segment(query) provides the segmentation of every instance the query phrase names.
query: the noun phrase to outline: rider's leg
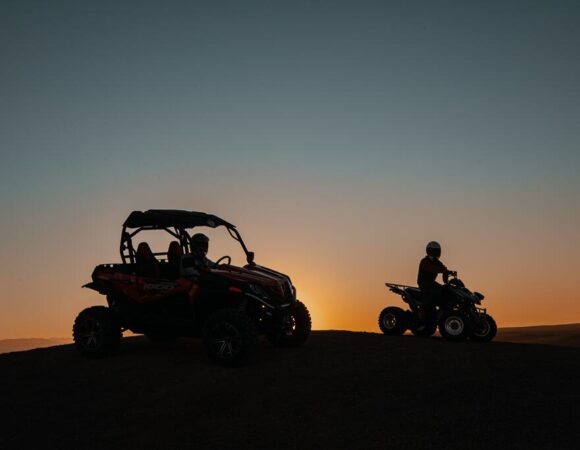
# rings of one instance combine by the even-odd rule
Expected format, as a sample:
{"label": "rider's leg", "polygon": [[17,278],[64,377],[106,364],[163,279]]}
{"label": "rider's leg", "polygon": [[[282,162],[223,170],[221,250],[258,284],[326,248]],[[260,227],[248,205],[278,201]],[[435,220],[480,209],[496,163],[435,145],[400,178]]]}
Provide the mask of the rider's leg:
{"label": "rider's leg", "polygon": [[434,323],[436,319],[436,306],[441,303],[442,291],[443,286],[436,282],[427,288],[422,290],[423,296],[423,304],[419,311],[419,318],[423,324]]}
{"label": "rider's leg", "polygon": [[421,288],[421,302],[422,304],[418,312],[418,316],[421,322],[426,323],[430,316],[430,312],[434,309],[436,302],[437,292],[437,288],[438,284],[434,283],[433,285],[423,286]]}
{"label": "rider's leg", "polygon": [[430,313],[433,308],[432,301],[430,295],[423,293],[422,302],[417,311],[417,315],[420,322],[423,326],[426,325],[431,317],[431,313]]}

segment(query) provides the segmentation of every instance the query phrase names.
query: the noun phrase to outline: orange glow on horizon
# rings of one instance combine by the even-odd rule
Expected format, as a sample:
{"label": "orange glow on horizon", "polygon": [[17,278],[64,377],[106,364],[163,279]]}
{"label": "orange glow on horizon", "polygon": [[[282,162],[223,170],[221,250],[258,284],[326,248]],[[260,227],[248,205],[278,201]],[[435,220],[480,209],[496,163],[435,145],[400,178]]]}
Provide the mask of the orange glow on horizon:
{"label": "orange glow on horizon", "polygon": [[[200,200],[184,201],[167,207],[194,209],[189,204],[199,204],[197,209],[215,213],[236,224],[249,248],[256,252],[256,262],[289,275],[311,313],[314,329],[343,329],[378,332],[377,319],[381,310],[388,305],[404,306],[399,297],[389,292],[383,284],[388,281],[415,285],[418,262],[423,255],[425,243],[436,237],[444,245],[442,260],[464,280],[469,288],[485,293],[484,305],[500,326],[516,326],[580,322],[580,282],[575,273],[579,241],[573,221],[567,223],[539,215],[535,223],[494,207],[505,216],[498,219],[488,216],[491,207],[482,202],[460,223],[449,221],[446,216],[454,214],[453,207],[446,210],[427,227],[418,220],[409,219],[414,212],[405,202],[414,203],[414,199],[397,200],[393,207],[381,206],[381,196],[357,203],[355,194],[326,196],[324,202],[311,196],[309,188],[294,189],[293,199],[280,206],[279,198],[285,199],[286,186],[281,185],[266,195],[259,184],[252,190],[247,188],[246,198],[260,199],[269,215],[261,215],[234,198],[213,209]],[[166,193],[158,197],[152,192],[141,194],[153,196],[126,206],[127,199],[96,214],[90,207],[77,205],[73,216],[70,211],[38,211],[38,219],[23,220],[10,230],[1,258],[4,308],[0,323],[0,338],[70,336],[73,319],[82,309],[94,304],[105,304],[105,299],[95,292],[81,288],[89,279],[94,266],[100,263],[119,261],[118,248],[121,224],[131,209],[146,209],[152,205],[167,204]],[[229,253],[237,264],[244,263],[240,251],[225,231],[217,229],[211,237],[210,257],[214,259]],[[14,230],[27,237],[27,251],[22,251],[22,242]],[[42,233],[38,229],[38,222],[43,224]],[[538,259],[538,244],[543,253]],[[376,205],[369,210],[367,203]],[[164,240],[159,246],[168,247]]]}

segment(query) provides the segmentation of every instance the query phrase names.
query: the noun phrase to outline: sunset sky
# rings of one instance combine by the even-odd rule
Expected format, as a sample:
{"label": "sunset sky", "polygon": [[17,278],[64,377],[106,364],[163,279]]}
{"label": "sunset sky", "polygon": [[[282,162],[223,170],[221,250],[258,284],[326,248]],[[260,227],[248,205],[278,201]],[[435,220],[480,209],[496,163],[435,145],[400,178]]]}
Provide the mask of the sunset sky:
{"label": "sunset sky", "polygon": [[[106,302],[102,296],[82,288],[98,263],[119,261],[118,247],[122,222],[133,209],[172,208],[211,212],[237,225],[259,263],[289,274],[312,314],[314,328],[378,331],[377,316],[382,308],[402,301],[383,286],[386,281],[414,284],[426,242],[437,239],[443,246],[442,260],[471,287],[486,294],[485,304],[500,326],[580,322],[580,4],[576,1],[171,1],[100,2],[11,0],[0,2],[0,338],[69,336],[75,315],[85,307]],[[214,259],[229,251],[226,232],[215,233],[210,254]]]}

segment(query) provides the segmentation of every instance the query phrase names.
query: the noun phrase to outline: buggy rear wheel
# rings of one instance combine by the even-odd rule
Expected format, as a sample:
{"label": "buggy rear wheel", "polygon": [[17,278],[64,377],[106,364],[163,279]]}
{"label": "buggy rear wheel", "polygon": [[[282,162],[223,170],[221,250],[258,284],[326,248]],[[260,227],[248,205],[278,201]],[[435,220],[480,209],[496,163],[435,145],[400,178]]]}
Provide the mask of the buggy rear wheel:
{"label": "buggy rear wheel", "polygon": [[495,321],[489,314],[485,314],[481,317],[479,322],[473,324],[472,334],[470,335],[471,340],[479,342],[488,342],[492,340],[495,336],[497,332],[497,326]]}
{"label": "buggy rear wheel", "polygon": [[106,356],[115,352],[119,345],[122,335],[121,328],[114,314],[109,308],[102,306],[93,306],[82,311],[77,317],[73,326],[73,337],[75,345],[79,352],[84,356],[94,358]]}
{"label": "buggy rear wheel", "polygon": [[276,332],[266,334],[267,339],[274,345],[280,347],[297,347],[303,344],[307,339],[311,331],[311,319],[310,314],[305,304],[298,300],[296,300],[289,314],[283,319],[283,323],[281,329],[274,331]]}
{"label": "buggy rear wheel", "polygon": [[408,329],[407,313],[399,307],[387,307],[380,313],[378,321],[379,327],[384,334],[389,335],[401,335]]}
{"label": "buggy rear wheel", "polygon": [[208,318],[204,326],[203,333],[203,343],[207,353],[211,360],[219,365],[228,366],[238,366],[244,363],[249,357],[254,349],[256,341],[256,331],[253,323],[248,316],[236,310],[224,309],[215,312]]}
{"label": "buggy rear wheel", "polygon": [[446,311],[441,317],[439,323],[439,330],[442,337],[448,340],[455,341],[463,341],[471,334],[469,321],[465,314],[458,311]]}

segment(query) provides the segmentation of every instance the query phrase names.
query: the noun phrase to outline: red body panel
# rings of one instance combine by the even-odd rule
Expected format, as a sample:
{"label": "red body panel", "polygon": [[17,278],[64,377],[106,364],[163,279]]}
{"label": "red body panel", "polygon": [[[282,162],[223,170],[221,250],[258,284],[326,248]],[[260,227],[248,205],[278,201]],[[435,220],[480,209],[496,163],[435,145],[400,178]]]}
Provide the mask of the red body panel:
{"label": "red body panel", "polygon": [[285,275],[257,265],[248,265],[242,268],[230,265],[220,265],[217,269],[213,269],[212,273],[218,274],[222,277],[245,283],[257,284],[267,289],[275,290],[279,294],[285,295],[287,289],[291,289],[291,284],[289,278]]}
{"label": "red body panel", "polygon": [[[126,296],[139,304],[144,304],[188,293],[194,284],[193,280],[185,278],[179,278],[174,280],[166,279],[149,278],[135,275],[108,271],[94,273],[94,281],[108,284],[116,291]],[[242,267],[224,264],[214,269],[207,269],[207,273],[240,283],[249,284],[257,284],[269,290],[275,291],[279,295],[286,295],[291,287],[290,279],[283,274],[255,265],[249,265]]]}
{"label": "red body panel", "polygon": [[192,288],[193,281],[182,278],[175,280],[164,280],[147,278],[134,275],[105,272],[94,275],[96,280],[103,281],[112,284],[118,292],[122,293],[136,302],[142,304],[186,293]]}

